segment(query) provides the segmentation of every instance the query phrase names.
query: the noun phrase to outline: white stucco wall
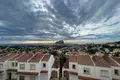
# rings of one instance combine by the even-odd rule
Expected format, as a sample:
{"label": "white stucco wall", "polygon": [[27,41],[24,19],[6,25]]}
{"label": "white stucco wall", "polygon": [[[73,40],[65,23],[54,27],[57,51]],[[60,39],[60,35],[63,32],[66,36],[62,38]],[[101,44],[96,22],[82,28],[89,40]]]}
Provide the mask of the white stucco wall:
{"label": "white stucco wall", "polygon": [[[69,62],[69,71],[76,72],[78,72],[78,64],[75,62]],[[74,70],[72,67],[72,65],[75,65],[76,67]]]}
{"label": "white stucco wall", "polygon": [[[96,65],[95,69],[96,73],[95,71],[96,75],[96,78],[104,80],[112,80],[111,75],[111,68],[103,67],[97,67]],[[101,72],[100,71],[103,70],[107,70],[108,72],[108,74],[106,74],[103,76],[101,76]],[[105,78],[105,76],[106,76],[106,77]]]}
{"label": "white stucco wall", "polygon": [[[113,79],[117,79],[120,80],[120,67],[111,66],[111,71],[112,69],[111,75]],[[119,75],[115,75],[114,72],[115,69],[119,70]]]}
{"label": "white stucco wall", "polygon": [[70,75],[69,79],[72,80],[78,80],[78,76],[72,75]]}
{"label": "white stucco wall", "polygon": [[[81,76],[89,77],[92,78],[96,78],[95,66],[94,68],[94,66],[82,65],[79,64],[78,66],[78,70],[76,71],[78,71],[78,75]],[[84,74],[84,68],[88,68],[89,69],[89,73],[91,74]]]}
{"label": "white stucco wall", "polygon": [[[48,75],[43,73],[41,74],[40,75],[40,80],[48,80]],[[49,80],[50,80],[50,79],[49,78]]]}

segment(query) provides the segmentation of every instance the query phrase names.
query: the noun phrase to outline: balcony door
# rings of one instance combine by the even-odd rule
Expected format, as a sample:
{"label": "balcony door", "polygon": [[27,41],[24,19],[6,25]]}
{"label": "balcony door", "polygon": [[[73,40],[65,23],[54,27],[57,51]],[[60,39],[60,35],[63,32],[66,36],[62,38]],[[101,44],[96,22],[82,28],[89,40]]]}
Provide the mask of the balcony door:
{"label": "balcony door", "polygon": [[9,73],[9,80],[12,80],[11,75],[11,73]]}

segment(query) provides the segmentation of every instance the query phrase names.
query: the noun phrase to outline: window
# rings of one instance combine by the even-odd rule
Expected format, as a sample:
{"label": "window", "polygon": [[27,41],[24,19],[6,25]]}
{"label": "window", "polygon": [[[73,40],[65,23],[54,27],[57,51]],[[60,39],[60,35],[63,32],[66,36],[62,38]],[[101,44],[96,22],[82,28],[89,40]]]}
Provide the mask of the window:
{"label": "window", "polygon": [[16,68],[18,65],[17,61],[15,64]]}
{"label": "window", "polygon": [[84,74],[90,74],[89,68],[84,68]]}
{"label": "window", "polygon": [[119,75],[119,70],[115,69],[114,72],[115,75]]}
{"label": "window", "polygon": [[108,71],[109,70],[101,70],[100,73],[102,77],[108,77],[109,76]]}
{"label": "window", "polygon": [[43,62],[43,68],[47,67],[46,66],[45,62],[44,64]]}
{"label": "window", "polygon": [[12,63],[12,67],[14,67],[14,63]]}
{"label": "window", "polygon": [[25,68],[25,64],[20,64],[20,69],[24,70]]}
{"label": "window", "polygon": [[57,78],[58,77],[57,74],[58,76],[57,72],[58,71],[52,71],[52,74],[51,75],[53,78]]}
{"label": "window", "polygon": [[20,80],[25,80],[25,77],[24,76],[20,76]]}
{"label": "window", "polygon": [[35,70],[36,68],[35,64],[30,64],[30,70]]}
{"label": "window", "polygon": [[74,65],[71,66],[73,67],[71,68],[76,69],[76,66]]}
{"label": "window", "polygon": [[3,64],[0,64],[0,69],[3,69]]}

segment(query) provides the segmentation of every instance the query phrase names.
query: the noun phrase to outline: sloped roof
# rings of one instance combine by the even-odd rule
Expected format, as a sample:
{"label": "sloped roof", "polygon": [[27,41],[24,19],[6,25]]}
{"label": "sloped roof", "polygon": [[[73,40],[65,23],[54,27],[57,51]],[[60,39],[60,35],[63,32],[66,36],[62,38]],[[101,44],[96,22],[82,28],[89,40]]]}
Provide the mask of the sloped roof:
{"label": "sloped roof", "polygon": [[8,54],[0,59],[0,62],[4,62],[4,61],[8,60],[18,54],[13,53],[9,53],[11,54]]}
{"label": "sloped roof", "polygon": [[45,55],[41,61],[48,61],[49,60],[51,55]]}
{"label": "sloped roof", "polygon": [[38,62],[42,59],[45,54],[41,52],[42,53],[37,53],[27,62]]}
{"label": "sloped roof", "polygon": [[96,66],[103,67],[110,67],[110,65],[104,60],[102,56],[93,56],[93,58],[92,58]]}
{"label": "sloped roof", "polygon": [[89,55],[79,55],[77,56],[78,64],[87,65],[94,66],[94,65]]}
{"label": "sloped roof", "polygon": [[69,62],[77,62],[77,56],[73,55],[69,57]]}
{"label": "sloped roof", "polygon": [[31,53],[26,54],[28,53],[25,54],[21,57],[18,59],[16,59],[20,62],[26,62],[34,55]]}
{"label": "sloped roof", "polygon": [[120,58],[116,57],[112,57],[116,62],[120,64]]}
{"label": "sloped roof", "polygon": [[111,58],[107,56],[103,56],[103,59],[111,66],[120,66],[118,64],[114,62]]}

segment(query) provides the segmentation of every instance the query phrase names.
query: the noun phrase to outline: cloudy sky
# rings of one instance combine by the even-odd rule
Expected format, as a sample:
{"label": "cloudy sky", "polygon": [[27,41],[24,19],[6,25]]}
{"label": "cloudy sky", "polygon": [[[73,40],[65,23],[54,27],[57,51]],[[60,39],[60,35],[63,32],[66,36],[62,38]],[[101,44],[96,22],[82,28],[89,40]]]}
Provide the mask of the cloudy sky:
{"label": "cloudy sky", "polygon": [[43,41],[64,40],[66,40],[66,42],[75,42],[79,43],[86,42],[100,42],[119,41],[120,39],[120,0],[0,0],[0,44],[5,43],[18,43],[16,42],[23,43],[31,43]]}

